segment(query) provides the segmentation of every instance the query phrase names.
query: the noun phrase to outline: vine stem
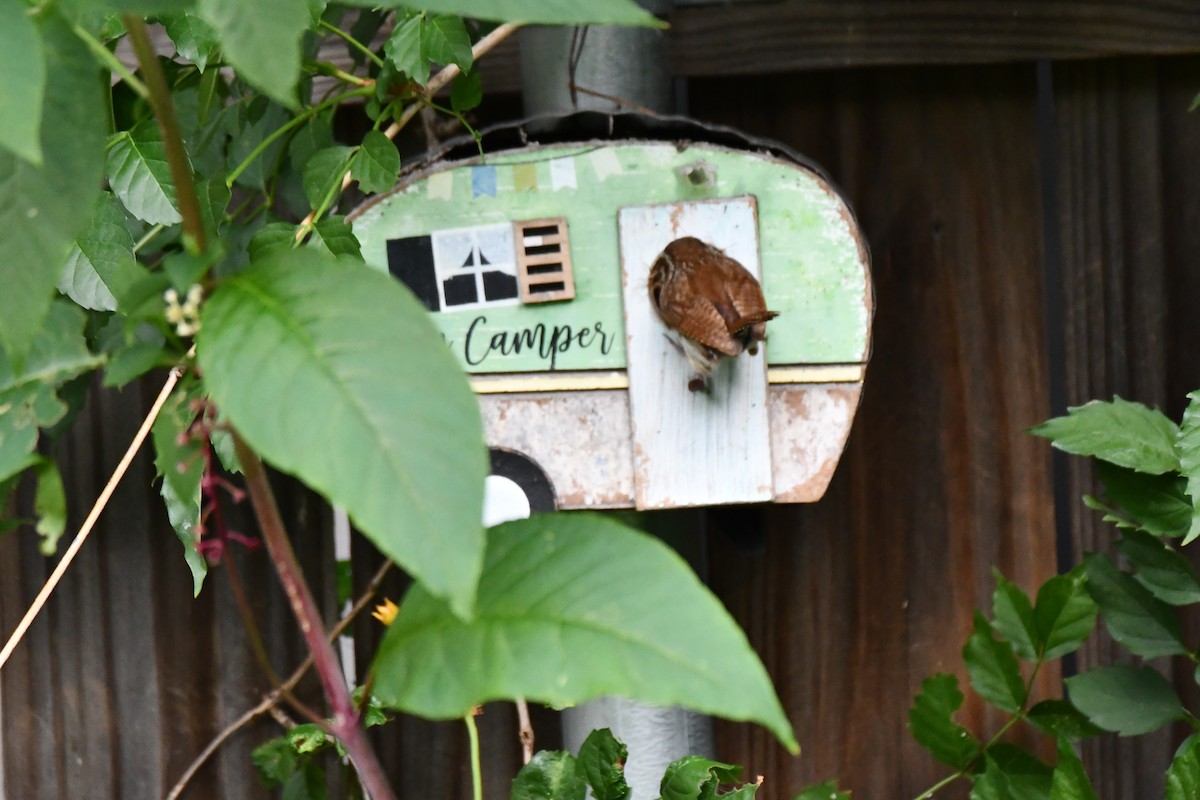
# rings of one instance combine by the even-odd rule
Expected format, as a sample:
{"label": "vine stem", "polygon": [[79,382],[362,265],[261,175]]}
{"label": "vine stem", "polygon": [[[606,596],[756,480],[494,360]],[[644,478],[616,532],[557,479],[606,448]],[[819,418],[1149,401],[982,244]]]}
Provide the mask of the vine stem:
{"label": "vine stem", "polygon": [[[237,732],[260,716],[274,709],[283,697],[283,690],[292,691],[312,665],[313,661],[311,653],[278,688],[266,693],[257,705],[248,710],[213,738],[193,760],[166,796],[166,800],[178,800],[194,776],[221,746]],[[393,564],[390,560],[384,562],[371,579],[367,587],[355,602],[353,606],[329,632],[326,638],[332,643],[370,603],[377,593]]]}
{"label": "vine stem", "polygon": [[157,123],[161,131],[166,156],[176,189],[176,195],[185,238],[190,239],[197,251],[202,253],[207,250],[207,242],[191,168],[183,142],[181,130],[174,112],[169,89],[143,18],[125,13],[123,20],[143,75]]}
{"label": "vine stem", "polygon": [[470,747],[470,757],[472,772],[473,800],[482,800],[483,796],[482,787],[481,762],[479,736],[475,719],[476,709],[472,709],[464,718],[468,732]]}
{"label": "vine stem", "polygon": [[[410,104],[405,108],[400,117],[385,129],[384,134],[391,141],[402,130],[431,98],[448,86],[462,72],[457,65],[451,64],[442,69],[429,80],[422,94],[423,102]],[[503,23],[472,46],[472,62],[477,61],[521,27],[521,23]],[[295,237],[297,241],[303,240],[312,229],[319,214],[318,210],[313,210],[299,223]],[[343,192],[352,182],[351,173],[346,170],[339,185]]]}
{"label": "vine stem", "polygon": [[150,431],[161,410],[182,376],[183,368],[177,365],[170,373],[152,407],[96,501],[80,529],[0,653],[0,668],[1,670],[54,590],[88,537],[99,517]]}
{"label": "vine stem", "polygon": [[231,432],[238,458],[265,544],[307,645],[333,715],[329,730],[341,742],[358,773],[362,785],[373,800],[396,800],[381,765],[367,739],[330,642],[326,637],[321,616],[306,582],[287,534],[262,462],[235,429]]}

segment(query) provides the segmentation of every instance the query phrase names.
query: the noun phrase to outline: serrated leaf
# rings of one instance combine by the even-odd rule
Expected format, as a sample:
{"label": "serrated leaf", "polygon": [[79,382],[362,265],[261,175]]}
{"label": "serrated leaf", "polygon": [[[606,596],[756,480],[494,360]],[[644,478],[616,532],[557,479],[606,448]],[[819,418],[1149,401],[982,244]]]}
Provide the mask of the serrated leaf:
{"label": "serrated leaf", "polygon": [[322,727],[315,723],[305,723],[292,728],[287,735],[287,739],[297,753],[302,754],[314,752],[321,748],[328,742],[329,738]]}
{"label": "serrated leaf", "polygon": [[627,800],[632,791],[625,778],[624,767],[628,757],[628,748],[615,738],[609,728],[602,728],[591,732],[580,747],[577,760],[578,770],[584,777],[591,788],[591,796],[596,800]]}
{"label": "serrated leaf", "polygon": [[1186,480],[1187,492],[1192,501],[1192,512],[1188,531],[1182,543],[1185,546],[1200,536],[1200,392],[1188,393],[1189,403],[1184,412],[1177,441],[1177,446],[1180,459],[1180,471]]}
{"label": "serrated leaf", "polygon": [[231,192],[223,177],[216,176],[196,181],[196,189],[200,213],[205,229],[213,238],[217,238],[225,221],[225,212],[231,197]]}
{"label": "serrated leaf", "polygon": [[405,7],[435,13],[443,13],[501,22],[509,21],[548,24],[606,24],[663,27],[662,23],[631,0],[590,0],[584,4],[576,0],[491,0],[483,5],[476,0],[361,0],[350,0],[347,5],[390,8]]}
{"label": "serrated leaf", "polygon": [[323,116],[316,116],[300,127],[288,143],[288,157],[294,169],[299,173],[313,154],[334,144],[332,128],[329,122]]}
{"label": "serrated leaf", "polygon": [[112,311],[118,308],[117,299],[145,275],[145,270],[137,264],[133,251],[134,241],[125,224],[125,214],[112,194],[105,192],[99,196],[90,225],[76,239],[58,281],[58,289],[84,308],[102,311]]}
{"label": "serrated leaf", "polygon": [[207,564],[197,549],[199,524],[201,513],[201,482],[204,466],[200,442],[188,437],[188,432],[197,415],[191,407],[191,402],[200,396],[197,386],[179,386],[165,403],[151,430],[155,449],[155,467],[162,480],[160,489],[172,525],[183,546],[185,559],[192,574],[194,595],[198,595],[207,571]]}
{"label": "serrated leaf", "polygon": [[[759,722],[795,752],[794,736],[763,667],[739,627],[679,557],[660,542],[603,516],[571,513],[538,516],[489,528],[485,562],[478,589],[477,616],[469,622],[458,619],[419,585],[410,591],[383,640],[375,663],[377,696],[399,709],[434,718],[453,718],[490,699],[523,697],[559,706],[613,694],[657,705],[680,705],[724,718]],[[448,672],[445,663],[459,665]]]}
{"label": "serrated leaf", "polygon": [[428,82],[431,69],[429,61],[424,55],[422,40],[425,18],[421,13],[410,15],[396,25],[393,31],[384,45],[384,53],[396,69],[407,75],[415,82],[422,85]]}
{"label": "serrated leaf", "polygon": [[296,231],[296,226],[286,222],[272,222],[266,224],[253,235],[247,247],[249,257],[252,262],[261,261],[271,254],[290,251],[294,248]]}
{"label": "serrated leaf", "polygon": [[34,510],[37,517],[36,531],[40,538],[39,549],[44,556],[51,556],[56,552],[58,540],[65,531],[67,509],[64,489],[61,475],[57,466],[52,460],[44,459],[36,467],[37,481]]}
{"label": "serrated leaf", "polygon": [[29,14],[29,9],[25,3],[14,0],[3,0],[0,4],[0,146],[33,165],[40,166],[43,158],[40,134],[46,78],[46,71],[41,35]]}
{"label": "serrated leaf", "polygon": [[1144,658],[1151,658],[1164,655],[1184,655],[1189,652],[1183,641],[1183,637],[1179,622],[1170,606],[1157,599],[1129,575],[1120,571],[1109,558],[1101,554],[1088,554],[1084,561],[1087,591],[1096,602],[1110,634],[1131,652]]}
{"label": "serrated leaf", "polygon": [[1166,773],[1166,783],[1165,800],[1193,800],[1200,796],[1200,735],[1194,733],[1180,745]]}
{"label": "serrated leaf", "polygon": [[107,161],[108,180],[113,191],[133,216],[150,224],[172,225],[181,221],[176,198],[176,191],[161,134],[153,120],[145,120],[130,130],[117,133],[110,142]]}
{"label": "serrated leaf", "polygon": [[297,771],[292,774],[285,783],[280,796],[280,800],[327,800],[324,772],[318,763],[312,758],[300,759]]}
{"label": "serrated leaf", "polygon": [[376,546],[439,595],[448,597],[456,614],[469,615],[482,559],[482,496],[487,464],[477,400],[423,306],[399,282],[356,261],[303,249],[270,255],[224,281],[202,307],[196,355],[209,392],[224,416],[267,461],[299,478],[346,510],[356,525]]}
{"label": "serrated leaf", "polygon": [[210,59],[215,58],[218,51],[218,35],[215,29],[193,11],[183,11],[173,14],[163,15],[160,19],[164,26],[168,36],[174,44],[179,55],[196,66],[203,73]]}
{"label": "serrated leaf", "polygon": [[454,80],[451,89],[451,108],[461,114],[475,108],[482,102],[483,95],[481,79],[477,71],[459,73]]}
{"label": "serrated leaf", "polygon": [[[287,143],[284,137],[276,139],[262,151],[255,154],[256,149],[273,133],[292,118],[287,110],[259,95],[250,95],[244,101],[230,107],[233,117],[229,124],[229,163],[239,166],[246,161],[247,167],[236,176],[235,183],[248,188],[266,190],[267,178],[274,178],[274,167]],[[247,162],[253,154],[255,158]]]}
{"label": "serrated leaf", "polygon": [[1058,744],[1058,759],[1054,770],[1049,800],[1098,800],[1081,762],[1069,741],[1060,738]]}
{"label": "serrated leaf", "polygon": [[851,800],[851,792],[838,790],[837,781],[831,780],[804,788],[793,800]]}
{"label": "serrated leaf", "polygon": [[970,797],[984,800],[1048,800],[1052,782],[1052,769],[1028,752],[1014,745],[1001,742],[988,748],[984,773],[976,780]]}
{"label": "serrated leaf", "polygon": [[225,60],[233,66],[241,77],[275,101],[290,108],[297,106],[295,89],[301,61],[300,44],[301,36],[309,26],[309,12],[305,0],[273,0],[269,4],[254,0],[197,0],[195,12],[217,32]]}
{"label": "serrated leaf", "polygon": [[743,771],[742,767],[715,761],[699,756],[691,755],[672,762],[665,771],[660,786],[660,800],[698,800],[702,798],[715,798],[720,785],[734,783],[740,779]]}
{"label": "serrated leaf", "polygon": [[1039,588],[1033,612],[1035,628],[1037,632],[1037,644],[1043,660],[1054,659],[1078,649],[1091,634],[1094,628],[1098,611],[1097,605],[1086,589],[1083,570],[1077,568],[1069,573],[1052,577]]}
{"label": "serrated leaf", "polygon": [[328,217],[317,224],[314,228],[307,244],[336,256],[348,256],[358,259],[362,258],[360,243],[353,232],[352,225],[343,217]]}
{"label": "serrated leaf", "polygon": [[1200,581],[1191,562],[1162,540],[1142,531],[1130,530],[1123,533],[1117,544],[1118,549],[1133,568],[1133,578],[1159,599],[1172,605],[1185,605],[1200,603]]}
{"label": "serrated leaf", "polygon": [[313,209],[321,207],[327,196],[340,190],[341,182],[349,167],[354,148],[337,145],[319,151],[311,156],[303,169],[303,186],[305,195]]}
{"label": "serrated leaf", "polygon": [[578,774],[574,757],[566,751],[538,751],[528,764],[524,765],[512,782],[510,800],[584,800],[587,788],[583,778]]}
{"label": "serrated leaf", "polygon": [[271,740],[255,748],[251,754],[252,760],[265,784],[269,787],[286,782],[296,770],[298,761],[295,751],[287,737],[279,737]]}
{"label": "serrated leaf", "polygon": [[427,17],[423,28],[422,51],[425,58],[442,66],[454,64],[465,72],[471,69],[473,62],[471,41],[462,18],[458,16],[441,14]]}
{"label": "serrated leaf", "polygon": [[56,396],[56,387],[104,362],[103,358],[88,351],[82,332],[85,320],[82,310],[67,301],[59,300],[52,304],[42,326],[31,344],[22,371],[14,370],[11,359],[0,349],[0,482],[34,464],[31,454],[37,442],[39,429],[48,427],[58,422],[68,409]]}
{"label": "serrated leaf", "polygon": [[386,191],[395,184],[401,164],[400,156],[393,142],[380,132],[373,129],[365,135],[361,146],[355,155],[351,175],[358,181],[362,191],[369,194]]}
{"label": "serrated leaf", "polygon": [[953,722],[952,716],[962,705],[964,697],[958,687],[957,677],[949,674],[938,674],[924,679],[920,692],[915,698],[908,715],[908,725],[914,739],[937,759],[957,769],[966,769],[980,752],[981,743],[963,727]]}
{"label": "serrated leaf", "polygon": [[1030,710],[1027,716],[1028,721],[1041,730],[1058,738],[1076,740],[1093,737],[1103,732],[1090,723],[1086,717],[1066,700],[1047,700],[1035,704]]}
{"label": "serrated leaf", "polygon": [[1191,523],[1192,507],[1185,491],[1186,482],[1174,473],[1163,475],[1148,475],[1100,461],[1096,465],[1096,475],[1105,487],[1105,499],[1117,505],[1124,520],[1155,535],[1173,537],[1185,535]]}
{"label": "serrated leaf", "polygon": [[1140,472],[1151,474],[1161,474],[1179,470],[1180,464],[1176,449],[1178,427],[1166,416],[1141,404],[1115,397],[1112,402],[1092,401],[1082,406],[1069,408],[1067,416],[1055,418],[1030,429],[1029,433],[1049,439],[1056,448],[1072,454],[1090,456]]}
{"label": "serrated leaf", "polygon": [[1185,716],[1185,712],[1171,684],[1159,673],[1150,667],[1119,664],[1114,666],[1102,667],[1066,679],[1071,701],[1092,723],[1105,730],[1128,736],[1148,733]]}
{"label": "serrated leaf", "polygon": [[201,494],[198,482],[193,493],[182,497],[176,495],[173,483],[164,481],[161,485],[160,489],[169,520],[183,547],[185,561],[191,574],[193,582],[193,596],[199,596],[208,568],[207,560],[198,552],[198,532],[196,527],[200,517]]}
{"label": "serrated leaf", "polygon": [[0,345],[19,365],[50,307],[61,269],[76,236],[85,228],[99,193],[103,161],[103,133],[106,115],[94,61],[55,9],[47,7],[36,19],[46,57],[47,70],[43,104],[55,122],[40,127],[41,152],[54,155],[36,167],[7,149],[0,149],[0,288]]}
{"label": "serrated leaf", "polygon": [[1026,692],[1017,661],[1010,646],[1006,643],[996,640],[991,625],[978,611],[975,616],[975,628],[964,646],[963,657],[972,686],[980,697],[1003,710],[1015,713],[1025,704]]}
{"label": "serrated leaf", "polygon": [[120,387],[160,366],[166,366],[168,362],[168,355],[161,342],[134,342],[110,355],[107,364],[104,368],[104,387]]}
{"label": "serrated leaf", "polygon": [[997,632],[1011,643],[1016,652],[1024,658],[1032,660],[1038,657],[1038,635],[1034,619],[1032,604],[1023,590],[1006,579],[998,569],[992,569],[997,584],[993,594],[993,626]]}

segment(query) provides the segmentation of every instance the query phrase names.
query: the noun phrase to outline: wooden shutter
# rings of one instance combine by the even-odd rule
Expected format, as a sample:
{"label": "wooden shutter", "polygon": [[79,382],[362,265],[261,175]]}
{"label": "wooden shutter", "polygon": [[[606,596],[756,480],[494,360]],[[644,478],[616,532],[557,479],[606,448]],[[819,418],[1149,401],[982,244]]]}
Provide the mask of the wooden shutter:
{"label": "wooden shutter", "polygon": [[526,304],[574,299],[575,293],[570,256],[567,221],[562,217],[556,217],[514,222],[514,237],[517,254],[517,268],[521,301]]}

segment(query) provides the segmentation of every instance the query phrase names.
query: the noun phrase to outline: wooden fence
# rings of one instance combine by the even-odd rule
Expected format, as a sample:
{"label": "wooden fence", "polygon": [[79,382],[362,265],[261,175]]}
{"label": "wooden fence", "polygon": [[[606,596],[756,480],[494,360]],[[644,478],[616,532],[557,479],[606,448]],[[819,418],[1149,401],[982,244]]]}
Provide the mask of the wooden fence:
{"label": "wooden fence", "polygon": [[[975,607],[989,608],[993,566],[1028,590],[1089,550],[1108,550],[1111,534],[1077,500],[1093,484],[1084,464],[1060,458],[1023,430],[1068,405],[1117,394],[1180,414],[1187,392],[1200,386],[1200,116],[1186,111],[1200,85],[1200,16],[1195,0],[1139,2],[835,2],[697,7],[678,11],[672,34],[677,71],[687,77],[687,113],[781,141],[816,160],[844,188],[871,243],[878,309],[862,407],[828,495],[816,505],[721,510],[707,514],[712,586],[743,626],[767,665],[805,751],[793,760],[757,727],[719,723],[718,756],[766,776],[765,797],[788,798],[806,783],[836,776],[862,800],[912,797],[946,773],[907,736],[906,711],[923,678],[937,670],[963,674],[960,653]],[[0,677],[0,785],[3,798],[161,798],[205,743],[261,698],[267,684],[251,658],[222,570],[194,601],[178,546],[151,487],[152,463],[143,455],[49,607]],[[80,425],[59,453],[76,524],[128,442],[156,387],[149,384],[120,393],[92,391]],[[467,797],[466,738],[460,724],[407,720],[378,737],[401,796]],[[1161,796],[1162,775],[1181,730],[1132,741],[1106,736],[1083,751],[1103,799],[1131,800]],[[234,737],[193,781],[185,797],[264,798],[249,759],[250,747],[280,730],[266,717]],[[53,565],[39,557],[30,531],[0,537],[0,627],[9,632]],[[283,672],[302,659],[302,644],[261,553],[234,557],[244,583],[273,589],[254,593],[273,663]],[[286,504],[310,574],[331,576],[327,512],[311,495],[289,486]],[[512,711],[498,705],[483,716],[488,797],[502,797],[519,761]],[[492,83],[492,113],[513,109],[510,49]],[[1000,720],[969,698],[960,718],[972,730],[995,730]],[[557,721],[548,711],[537,716],[540,745],[557,744]],[[1173,676],[1187,703],[1200,699],[1190,672]],[[1080,667],[1111,656],[1103,642],[1079,654]],[[358,626],[363,659],[377,631],[369,620]],[[1038,690],[1058,691],[1059,673],[1045,672]],[[374,560],[364,552],[355,574],[364,581]],[[332,585],[318,586],[332,616]]]}

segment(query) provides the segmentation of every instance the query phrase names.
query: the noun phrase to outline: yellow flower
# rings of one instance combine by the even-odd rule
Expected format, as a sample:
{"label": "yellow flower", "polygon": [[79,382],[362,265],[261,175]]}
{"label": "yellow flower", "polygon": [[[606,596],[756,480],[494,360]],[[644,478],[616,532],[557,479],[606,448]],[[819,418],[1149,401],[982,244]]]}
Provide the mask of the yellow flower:
{"label": "yellow flower", "polygon": [[397,605],[389,599],[385,599],[383,602],[376,606],[371,615],[385,625],[390,625],[394,620],[398,611]]}

